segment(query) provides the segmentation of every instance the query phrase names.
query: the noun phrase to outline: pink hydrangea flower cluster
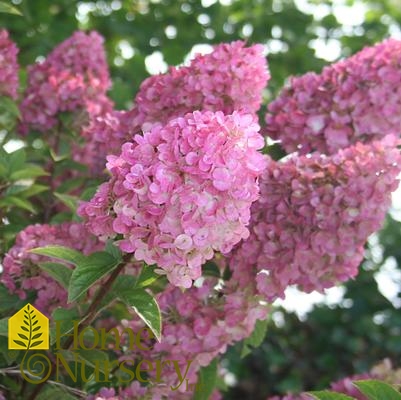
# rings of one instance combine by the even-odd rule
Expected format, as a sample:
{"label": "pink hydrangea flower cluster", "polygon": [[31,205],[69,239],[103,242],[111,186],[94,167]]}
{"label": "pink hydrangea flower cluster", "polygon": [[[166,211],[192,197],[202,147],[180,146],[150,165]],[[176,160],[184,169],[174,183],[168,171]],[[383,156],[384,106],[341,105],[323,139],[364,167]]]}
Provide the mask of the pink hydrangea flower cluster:
{"label": "pink hydrangea flower cluster", "polygon": [[[185,371],[188,361],[192,360],[186,378],[189,384],[197,383],[199,368],[208,365],[218,355],[226,352],[228,346],[247,337],[253,332],[257,320],[266,318],[268,313],[268,307],[260,302],[259,298],[255,296],[256,286],[240,289],[235,281],[227,285],[218,286],[219,278],[206,277],[199,280],[196,285],[184,291],[170,284],[160,293],[156,296],[163,318],[162,342],[154,342],[150,350],[140,350],[136,347],[120,354],[119,360],[178,360],[181,370]],[[167,398],[182,399],[192,399],[193,392],[185,392],[185,385],[181,386],[174,394],[169,387],[177,385],[177,374],[172,365],[164,365],[162,375],[163,385],[159,385],[144,387],[137,382],[119,392],[120,399],[144,398],[161,399]],[[123,329],[128,327],[134,332],[138,332],[144,326],[142,321],[133,313],[133,320],[124,320],[117,326],[124,338]],[[149,379],[155,378],[155,371],[148,371]],[[218,391],[213,398],[218,398]]]}
{"label": "pink hydrangea flower cluster", "polygon": [[330,154],[357,142],[366,142],[383,137],[388,134],[400,134],[401,90],[398,84],[401,79],[401,40],[390,39],[371,47],[368,47],[351,57],[324,68],[321,74],[309,73],[299,77],[293,77],[288,87],[284,88],[279,96],[268,106],[266,134],[275,139],[280,139],[287,152],[299,151],[304,154],[316,150],[323,153]]}
{"label": "pink hydrangea flower cluster", "polygon": [[230,266],[233,270],[234,277],[239,280],[249,280],[252,272],[256,279],[259,292],[270,300],[284,296],[284,290],[288,285],[297,284],[305,291],[322,290],[353,277],[357,274],[359,265],[363,258],[363,247],[369,235],[380,228],[391,200],[390,194],[398,187],[397,176],[401,170],[401,156],[396,146],[399,142],[395,136],[389,135],[381,140],[366,144],[358,143],[329,157],[316,154],[305,156],[295,156],[283,162],[270,161],[268,168],[260,179],[261,197],[252,207],[251,232],[249,239],[241,243],[231,257]]}
{"label": "pink hydrangea flower cluster", "polygon": [[[193,399],[193,391],[189,390],[185,393],[173,391],[169,387],[161,386],[149,386],[145,387],[140,385],[139,381],[135,381],[128,386],[129,387],[119,389],[117,394],[115,388],[102,388],[97,395],[88,395],[87,400],[150,400],[148,399],[157,400],[163,400],[167,399],[178,400],[189,400]],[[221,400],[222,396],[218,390],[214,390],[208,400]]]}
{"label": "pink hydrangea flower cluster", "polygon": [[14,99],[18,98],[17,97],[18,81],[18,72],[19,68],[17,59],[18,49],[14,42],[9,39],[9,33],[4,29],[0,31],[0,96],[8,96]]}
{"label": "pink hydrangea flower cluster", "polygon": [[38,63],[28,67],[28,83],[24,98],[20,106],[23,123],[20,130],[24,132],[31,128],[41,131],[49,130],[57,124],[59,112],[74,111],[92,115],[99,115],[111,109],[112,104],[105,94],[111,85],[106,58],[103,46],[103,39],[97,32],[86,33],[78,31],[58,46],[51,52],[43,63]]}
{"label": "pink hydrangea flower cluster", "polygon": [[136,110],[129,111],[112,111],[98,116],[94,116],[90,119],[89,124],[81,130],[80,136],[83,140],[83,144],[74,143],[72,153],[73,159],[78,162],[87,166],[91,175],[100,176],[105,169],[107,155],[115,154],[119,154],[123,143],[132,139],[134,135],[140,132],[140,127],[135,123],[136,115]]}
{"label": "pink hydrangea flower cluster", "polygon": [[133,108],[127,112],[112,112],[92,118],[88,127],[84,128],[80,135],[84,140],[84,146],[74,146],[73,156],[75,160],[89,166],[91,172],[97,175],[104,169],[106,155],[113,154],[118,154],[122,144],[130,140],[143,129],[148,130],[153,123],[166,123],[170,118],[182,116],[195,110],[221,111],[227,114],[240,109],[254,113],[260,108],[262,97],[262,91],[268,81],[269,75],[262,45],[257,45],[246,48],[243,42],[238,41],[230,44],[218,45],[211,54],[203,56],[196,56],[189,66],[179,68],[171,67],[167,74],[150,77],[144,81],[135,99]]}
{"label": "pink hydrangea flower cluster", "polygon": [[15,244],[7,253],[2,261],[3,271],[0,275],[0,281],[8,288],[9,292],[17,294],[21,299],[25,299],[28,292],[33,291],[37,294],[33,305],[47,315],[50,315],[53,309],[59,306],[66,307],[66,303],[67,297],[66,290],[38,266],[36,265],[41,262],[49,261],[49,258],[28,252],[33,248],[52,245],[59,245],[72,248],[87,254],[101,249],[104,245],[88,232],[82,223],[72,222],[67,222],[59,225],[36,224],[28,226],[17,235]]}
{"label": "pink hydrangea flower cluster", "polygon": [[196,56],[188,67],[171,67],[168,73],[151,77],[143,82],[136,97],[134,106],[138,112],[138,118],[147,130],[148,125],[156,122],[165,123],[170,119],[197,110],[221,111],[226,114],[230,114],[237,109],[253,113],[259,109],[262,101],[262,91],[270,77],[268,72],[266,59],[263,54],[263,45],[256,45],[245,47],[245,42],[238,41],[228,44],[219,44],[211,54]]}
{"label": "pink hydrangea flower cluster", "polygon": [[113,237],[119,233],[124,239],[118,242],[122,251],[135,254],[135,258],[160,267],[175,286],[190,287],[194,279],[200,278],[202,264],[213,257],[214,251],[229,252],[236,243],[248,236],[247,226],[250,216],[250,205],[259,197],[258,178],[265,166],[265,159],[257,150],[263,147],[264,141],[258,132],[259,127],[252,115],[235,112],[227,116],[220,112],[192,112],[183,117],[172,120],[164,126],[156,125],[142,136],[136,135],[133,141],[125,143],[119,156],[109,156],[107,167],[113,177],[101,186],[91,201],[80,206],[78,213],[86,219],[89,230],[98,236]]}

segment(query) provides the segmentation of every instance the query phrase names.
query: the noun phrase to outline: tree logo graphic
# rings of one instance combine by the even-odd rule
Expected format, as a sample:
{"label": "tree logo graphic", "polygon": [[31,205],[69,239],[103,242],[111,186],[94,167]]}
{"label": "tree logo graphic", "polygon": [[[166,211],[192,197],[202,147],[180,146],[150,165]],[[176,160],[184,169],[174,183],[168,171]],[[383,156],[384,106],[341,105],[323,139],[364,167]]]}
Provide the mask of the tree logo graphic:
{"label": "tree logo graphic", "polygon": [[30,304],[29,303],[11,317],[8,322],[8,349],[25,350],[45,350],[49,349],[49,321],[47,317]]}

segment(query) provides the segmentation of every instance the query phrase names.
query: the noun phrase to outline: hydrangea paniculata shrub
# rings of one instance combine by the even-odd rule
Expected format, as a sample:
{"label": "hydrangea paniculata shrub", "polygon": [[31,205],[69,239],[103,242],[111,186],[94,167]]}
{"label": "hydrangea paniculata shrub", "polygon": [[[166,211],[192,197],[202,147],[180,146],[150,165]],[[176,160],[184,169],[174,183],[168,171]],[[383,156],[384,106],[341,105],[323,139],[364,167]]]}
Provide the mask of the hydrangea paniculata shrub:
{"label": "hydrangea paniculata shrub", "polygon": [[[112,248],[110,274],[90,283],[79,329],[92,324],[136,331],[146,323],[129,307],[123,310],[126,318],[119,321],[96,310],[116,282],[126,281],[146,299],[153,293],[163,315],[162,338],[152,350],[108,348],[115,361],[134,359],[176,358],[181,364],[193,359],[193,367],[188,376],[189,383],[197,383],[200,368],[208,365],[231,345],[252,335],[258,320],[266,320],[270,302],[283,295],[288,285],[296,284],[305,291],[322,290],[356,276],[367,237],[380,227],[390,202],[390,194],[397,186],[401,163],[398,115],[401,93],[398,89],[400,41],[389,40],[324,69],[321,75],[309,74],[295,79],[269,107],[264,132],[282,142],[289,155],[278,162],[263,154],[265,140],[260,134],[257,113],[261,106],[263,89],[270,78],[262,45],[245,46],[243,42],[217,45],[211,54],[195,57],[190,64],[147,79],[143,83],[129,111],[115,110],[106,95],[110,82],[102,38],[96,33],[77,32],[49,54],[45,60],[28,68],[28,85],[20,104],[22,118],[21,131],[27,135],[32,129],[43,132],[42,139],[58,157],[60,144],[69,149],[69,157],[85,166],[93,178],[105,178],[92,199],[79,205],[78,213],[84,221],[50,225],[48,221],[72,218],[73,213],[59,213],[63,197],[74,206],[75,198],[64,192],[55,193],[62,181],[77,177],[78,173],[62,168],[54,156],[46,166],[52,177],[41,178],[52,194],[32,199],[36,205],[52,201],[45,213],[38,213],[34,223],[19,233],[2,261],[1,284],[22,299],[32,296],[34,305],[49,316],[56,307],[66,307],[67,292],[37,265],[48,260],[28,250],[49,245],[66,246],[86,254],[105,249],[105,241],[110,238],[125,255]],[[172,368],[167,372],[165,385],[143,386],[137,381],[126,387],[98,388],[97,399],[167,398],[190,399],[193,393],[171,392],[170,386],[177,377]],[[5,31],[0,31],[0,94],[16,99],[17,87],[17,50]],[[137,288],[138,276],[143,261],[168,278]],[[212,259],[218,275],[208,275],[205,262]],[[71,187],[78,198],[84,185]],[[216,390],[211,397],[217,400],[220,396]],[[84,176],[84,183],[91,182],[90,176]]]}

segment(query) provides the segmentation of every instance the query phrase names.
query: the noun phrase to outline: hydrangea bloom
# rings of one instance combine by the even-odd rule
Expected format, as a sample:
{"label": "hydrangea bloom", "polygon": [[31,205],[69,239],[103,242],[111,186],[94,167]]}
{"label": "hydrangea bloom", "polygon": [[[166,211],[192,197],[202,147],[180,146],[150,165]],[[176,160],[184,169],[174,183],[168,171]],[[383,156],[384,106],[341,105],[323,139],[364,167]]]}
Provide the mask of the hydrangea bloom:
{"label": "hydrangea bloom", "polygon": [[366,49],[349,58],[324,68],[321,74],[308,73],[300,77],[292,78],[289,84],[274,101],[270,103],[266,117],[266,133],[274,139],[280,139],[285,149],[289,152],[298,150],[303,153],[315,150],[325,153],[333,153],[358,141],[365,142],[383,137],[388,134],[399,134],[401,119],[401,89],[398,84],[401,79],[401,40],[390,39]]}
{"label": "hydrangea bloom", "polygon": [[111,102],[105,95],[111,84],[103,45],[103,38],[96,32],[86,33],[78,31],[62,43],[51,52],[43,63],[38,63],[28,67],[28,83],[24,98],[21,104],[21,110],[23,122],[21,130],[26,131],[29,127],[41,131],[45,131],[55,126],[58,120],[58,113],[68,111],[74,111],[92,115],[98,115],[111,109]]}
{"label": "hydrangea bloom", "polygon": [[3,271],[0,275],[0,282],[4,284],[11,293],[15,293],[22,299],[26,298],[27,292],[34,291],[37,296],[33,304],[46,315],[50,315],[53,309],[59,306],[66,306],[67,294],[65,290],[52,278],[45,272],[36,265],[41,262],[50,260],[46,257],[37,255],[28,251],[37,247],[52,245],[60,245],[70,247],[87,254],[100,249],[104,246],[93,236],[91,236],[82,223],[68,222],[58,225],[37,224],[28,226],[17,235],[15,244],[6,254],[3,261]]}
{"label": "hydrangea bloom", "polygon": [[250,216],[250,206],[258,197],[258,177],[265,166],[265,159],[257,150],[263,146],[263,138],[258,134],[259,127],[251,114],[236,113],[226,116],[220,112],[215,113],[207,111],[190,113],[181,118],[173,119],[166,126],[156,125],[142,136],[135,135],[133,142],[124,143],[120,156],[109,156],[107,167],[112,176],[111,180],[102,185],[92,200],[79,206],[79,214],[87,219],[87,225],[90,231],[99,236],[108,237],[120,234],[124,238],[119,243],[120,248],[127,253],[135,253],[135,258],[151,264],[156,264],[165,271],[169,280],[176,285],[188,287],[201,275],[201,264],[213,257],[214,251],[229,252],[236,243],[248,236],[247,226]]}
{"label": "hydrangea bloom", "polygon": [[[185,291],[170,284],[160,293],[156,295],[163,317],[162,341],[153,343],[152,347],[148,350],[140,350],[136,347],[120,354],[119,361],[138,360],[177,360],[183,372],[187,366],[187,361],[192,360],[186,376],[190,385],[197,382],[199,369],[209,364],[217,355],[225,352],[228,346],[249,336],[254,331],[256,320],[266,318],[268,309],[266,305],[261,305],[255,293],[255,285],[240,291],[235,281],[228,286],[217,286],[218,278],[207,277],[200,280],[193,286]],[[169,387],[177,385],[177,373],[171,365],[164,365],[162,375],[163,385],[143,387],[137,381],[119,393],[121,399],[144,398],[161,399],[168,398],[191,400],[193,393],[185,392],[185,385],[181,386],[174,394]],[[142,321],[134,314],[132,320],[123,320],[117,327],[121,332],[125,344],[128,339],[123,331],[124,328],[131,328],[133,332],[137,332],[144,326]],[[155,378],[156,371],[148,371],[149,379]],[[212,398],[218,398],[217,391]]]}
{"label": "hydrangea bloom", "polygon": [[227,115],[238,109],[253,113],[259,109],[262,99],[262,90],[266,85],[269,78],[266,59],[263,55],[263,45],[256,45],[245,47],[245,42],[237,41],[230,44],[219,44],[211,54],[196,57],[188,67],[171,67],[168,73],[148,78],[142,84],[135,100],[135,107],[138,112],[139,119],[146,129],[146,123],[165,123],[171,118],[184,115],[195,110],[223,111]]}
{"label": "hydrangea bloom", "polygon": [[[152,399],[153,400],[163,400],[167,399],[178,400],[191,400],[193,397],[193,391],[189,390],[185,393],[172,391],[170,387],[161,385],[155,386],[141,386],[138,381],[133,381],[128,387],[119,389],[117,394],[114,388],[102,388],[97,395],[88,395],[87,400],[146,400]],[[214,389],[208,400],[221,400],[222,398],[221,393]]]}
{"label": "hydrangea bloom", "polygon": [[15,44],[9,38],[8,32],[4,29],[0,31],[0,96],[8,96],[14,99],[18,98],[17,97],[18,79],[18,68],[19,70],[17,59],[18,49]]}
{"label": "hydrangea bloom", "polygon": [[359,143],[330,157],[319,155],[293,157],[284,162],[271,161],[266,171],[260,179],[261,191],[260,199],[253,205],[249,239],[241,244],[232,256],[230,265],[237,280],[249,279],[251,270],[256,278],[259,291],[270,300],[283,296],[285,288],[292,284],[299,284],[305,291],[320,290],[330,287],[340,281],[344,281],[355,276],[363,256],[363,247],[369,235],[379,229],[390,204],[391,192],[397,188],[397,176],[401,169],[401,156],[396,146],[398,142],[396,138],[390,135],[379,141],[375,141],[368,145]]}
{"label": "hydrangea bloom", "polygon": [[244,43],[239,41],[229,44],[218,45],[211,54],[195,57],[190,66],[178,68],[172,67],[167,74],[150,77],[144,81],[136,97],[134,107],[128,112],[112,112],[92,118],[88,126],[80,134],[85,143],[81,146],[76,145],[73,152],[74,160],[89,166],[91,172],[97,174],[104,169],[106,154],[118,154],[122,144],[130,140],[143,129],[148,130],[154,122],[164,123],[173,117],[182,116],[197,109],[202,110],[221,111],[227,114],[239,109],[255,112],[259,109],[262,97],[262,90],[266,84],[269,77],[266,60],[262,53],[263,48],[260,44],[246,48]]}
{"label": "hydrangea bloom", "polygon": [[102,115],[92,117],[87,125],[81,130],[80,137],[83,143],[74,143],[73,146],[72,156],[74,160],[87,166],[91,175],[99,176],[105,169],[107,155],[114,154],[119,154],[123,143],[132,139],[140,131],[140,127],[136,122],[136,116],[137,114],[135,110],[129,111],[114,111],[108,112]]}

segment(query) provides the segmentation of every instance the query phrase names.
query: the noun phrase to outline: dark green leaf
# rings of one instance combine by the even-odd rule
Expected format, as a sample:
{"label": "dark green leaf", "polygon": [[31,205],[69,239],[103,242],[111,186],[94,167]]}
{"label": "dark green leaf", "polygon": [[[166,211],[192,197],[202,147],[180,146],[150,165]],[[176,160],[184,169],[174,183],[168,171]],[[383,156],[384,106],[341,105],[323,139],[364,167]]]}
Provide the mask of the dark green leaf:
{"label": "dark green leaf", "polygon": [[19,197],[11,196],[7,196],[0,200],[0,207],[14,206],[19,208],[24,209],[33,213],[37,213],[32,203],[25,199]]}
{"label": "dark green leaf", "polygon": [[0,336],[8,336],[8,318],[5,318],[0,320]]}
{"label": "dark green leaf", "polygon": [[113,256],[106,252],[96,252],[87,257],[77,265],[76,269],[73,271],[69,285],[68,294],[68,302],[70,303],[76,300],[94,284],[100,279],[109,273],[118,265],[118,261]]}
{"label": "dark green leaf", "polygon": [[89,350],[80,349],[78,352],[79,357],[83,360],[84,360],[85,364],[94,368],[98,368],[100,371],[104,371],[104,367],[108,361],[109,359],[107,352],[100,350],[95,349]]}
{"label": "dark green leaf", "polygon": [[74,212],[76,211],[78,199],[77,197],[66,194],[63,194],[55,192],[54,195],[64,204]]}
{"label": "dark green leaf", "polygon": [[29,165],[25,164],[23,168],[18,170],[11,173],[10,178],[13,181],[21,180],[26,179],[32,179],[40,176],[49,175],[44,169],[38,166],[34,165]]}
{"label": "dark green leaf", "polygon": [[112,240],[108,240],[106,244],[105,251],[113,256],[116,260],[121,261],[122,257],[122,254],[119,248],[115,246]]}
{"label": "dark green leaf", "polygon": [[59,283],[65,288],[68,289],[69,283],[72,273],[72,269],[69,268],[62,264],[51,262],[44,262],[42,263],[38,263],[38,266]]}
{"label": "dark green leaf", "polygon": [[76,250],[72,249],[62,246],[58,246],[53,246],[40,247],[30,250],[30,252],[37,254],[55,258],[77,265],[79,263],[83,263],[86,259],[84,255]]}
{"label": "dark green leaf", "polygon": [[349,396],[339,393],[328,391],[314,391],[312,392],[308,392],[307,394],[311,396],[312,399],[325,400],[355,400],[355,399]]}
{"label": "dark green leaf", "polygon": [[119,298],[128,305],[132,307],[139,316],[149,327],[155,335],[158,341],[161,341],[161,316],[159,307],[155,299],[148,293],[143,289],[136,289],[132,290],[123,291],[119,294]]}
{"label": "dark green leaf", "polygon": [[46,385],[36,398],[38,399],[36,400],[52,400],[56,399],[69,400],[75,400],[78,398],[77,397],[70,394],[68,392],[63,386]]}
{"label": "dark green leaf", "polygon": [[251,352],[253,348],[257,348],[258,347],[262,344],[266,334],[268,324],[268,320],[267,319],[265,320],[258,320],[255,325],[255,327],[252,333],[252,335],[244,340],[241,354],[241,358],[245,357],[247,355]]}
{"label": "dark green leaf", "polygon": [[138,278],[137,277],[136,286],[139,288],[145,287],[150,285],[159,278],[160,278],[160,275],[155,273],[155,271],[154,273],[155,267],[152,266],[144,265]]}
{"label": "dark green leaf", "polygon": [[[57,308],[52,314],[52,321],[55,323],[57,320],[59,323],[59,332],[61,336],[70,332],[74,329],[74,320],[79,322],[80,316],[76,308],[67,309],[61,308]],[[56,340],[56,328],[55,326],[50,329],[50,340],[51,344],[54,344]]]}
{"label": "dark green leaf", "polygon": [[363,394],[367,396],[369,400],[401,400],[401,394],[397,390],[387,383],[376,380],[363,380],[354,382],[354,384]]}
{"label": "dark green leaf", "polygon": [[194,396],[194,400],[208,400],[210,397],[216,385],[217,379],[217,359],[215,359],[207,366],[201,368],[198,374],[199,377],[197,385],[198,385],[198,390],[196,390]]}

